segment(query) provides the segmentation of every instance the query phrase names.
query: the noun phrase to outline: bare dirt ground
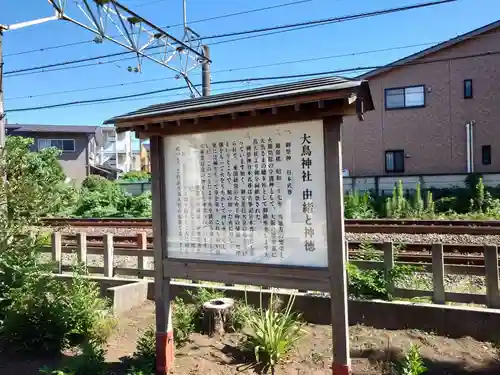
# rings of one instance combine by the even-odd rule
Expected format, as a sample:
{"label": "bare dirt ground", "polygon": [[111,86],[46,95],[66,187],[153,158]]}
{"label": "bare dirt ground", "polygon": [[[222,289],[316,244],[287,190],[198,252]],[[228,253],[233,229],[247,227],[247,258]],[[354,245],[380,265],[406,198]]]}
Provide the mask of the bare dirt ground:
{"label": "bare dirt ground", "polygon": [[[419,344],[428,370],[427,375],[500,375],[500,362],[497,356],[497,348],[491,343],[479,342],[471,338],[452,339],[414,330],[404,330],[390,331],[361,326],[351,326],[350,331],[351,352],[354,374],[390,374],[386,370],[388,362],[400,358],[403,352],[412,344]],[[258,369],[249,367],[251,364],[237,348],[241,336],[234,334],[227,335],[220,339],[212,339],[199,334],[193,334],[191,342],[184,347],[176,350],[175,375],[232,375],[236,374],[249,375],[258,373]],[[307,334],[299,341],[298,346],[277,370],[275,374],[298,375],[322,375],[331,374],[331,330],[329,326],[306,325]],[[136,341],[143,331],[154,322],[154,305],[149,302],[141,307],[133,310],[121,318],[117,330],[110,340],[107,350],[107,360],[113,374],[120,375],[125,374],[120,364],[122,358],[133,354]],[[58,360],[28,360],[0,354],[0,375],[39,375],[38,369],[44,365],[56,364]]]}

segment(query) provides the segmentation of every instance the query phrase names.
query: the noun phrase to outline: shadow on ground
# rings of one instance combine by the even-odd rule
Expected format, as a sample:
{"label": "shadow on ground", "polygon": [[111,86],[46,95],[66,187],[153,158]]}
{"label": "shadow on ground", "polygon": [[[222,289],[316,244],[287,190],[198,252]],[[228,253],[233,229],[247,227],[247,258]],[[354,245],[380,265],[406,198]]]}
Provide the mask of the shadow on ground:
{"label": "shadow on ground", "polygon": [[[57,357],[46,357],[29,359],[11,354],[0,353],[0,375],[40,375],[40,368],[47,367],[52,369],[57,368],[68,358],[62,355]],[[425,375],[500,375],[500,361],[492,361],[488,363],[478,364],[477,368],[464,368],[464,364],[457,358],[455,362],[438,361],[424,358],[425,365],[428,370]],[[402,350],[395,348],[389,348],[385,350],[374,349],[356,350],[351,352],[351,356],[353,360],[360,359],[364,359],[370,362],[374,366],[382,367],[385,369],[374,372],[358,372],[354,371],[353,375],[364,374],[381,374],[390,375],[389,366],[383,365],[402,359]],[[251,370],[249,373],[264,374],[266,369],[264,367],[255,365],[247,353],[241,351],[237,346],[226,345],[220,350],[231,360],[220,362],[220,366],[226,366],[233,369],[235,374]],[[126,375],[128,367],[132,364],[125,358],[121,358],[121,362],[107,363],[105,368],[106,374],[121,375]]]}
{"label": "shadow on ground", "polygon": [[[458,359],[452,362],[448,361],[440,361],[423,357],[423,360],[427,369],[426,375],[500,375],[500,361],[498,360],[483,363],[474,368],[466,368],[463,362]],[[372,364],[383,364],[385,371],[381,371],[382,374],[391,374],[389,363],[394,363],[403,359],[403,354],[401,350],[396,348],[390,348],[383,350],[375,349],[355,350],[351,351],[351,359],[366,359]],[[355,371],[353,375],[357,375]]]}

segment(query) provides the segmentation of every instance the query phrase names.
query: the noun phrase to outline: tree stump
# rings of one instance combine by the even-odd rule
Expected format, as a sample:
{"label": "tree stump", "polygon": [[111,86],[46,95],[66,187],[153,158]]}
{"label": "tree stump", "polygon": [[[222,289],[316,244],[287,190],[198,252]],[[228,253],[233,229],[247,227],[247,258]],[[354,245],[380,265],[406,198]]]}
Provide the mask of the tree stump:
{"label": "tree stump", "polygon": [[234,305],[234,300],[229,298],[220,298],[218,299],[214,299],[204,303],[203,306],[204,313],[203,318],[203,327],[205,332],[211,337],[215,335],[224,335],[229,328],[231,315],[231,311]]}

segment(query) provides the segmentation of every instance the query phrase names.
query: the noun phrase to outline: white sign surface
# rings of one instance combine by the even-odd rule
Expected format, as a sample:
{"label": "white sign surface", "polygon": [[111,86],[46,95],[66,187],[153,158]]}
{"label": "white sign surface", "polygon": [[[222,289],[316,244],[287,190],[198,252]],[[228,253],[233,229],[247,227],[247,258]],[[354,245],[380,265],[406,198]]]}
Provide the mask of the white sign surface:
{"label": "white sign surface", "polygon": [[323,128],[321,120],[306,122],[169,137],[165,138],[167,210],[168,258],[172,258],[317,267],[327,267],[326,215]]}

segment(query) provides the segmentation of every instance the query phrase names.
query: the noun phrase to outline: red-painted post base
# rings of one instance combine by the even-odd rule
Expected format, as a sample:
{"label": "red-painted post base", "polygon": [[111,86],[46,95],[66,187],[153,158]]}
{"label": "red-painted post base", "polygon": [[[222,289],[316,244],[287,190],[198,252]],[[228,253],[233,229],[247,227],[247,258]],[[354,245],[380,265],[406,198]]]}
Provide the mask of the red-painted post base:
{"label": "red-painted post base", "polygon": [[334,362],[332,365],[332,374],[335,375],[351,375],[352,373],[349,365],[335,364]]}
{"label": "red-painted post base", "polygon": [[174,368],[174,342],[173,331],[170,331],[166,333],[158,332],[156,334],[156,375],[166,375],[172,372]]}

